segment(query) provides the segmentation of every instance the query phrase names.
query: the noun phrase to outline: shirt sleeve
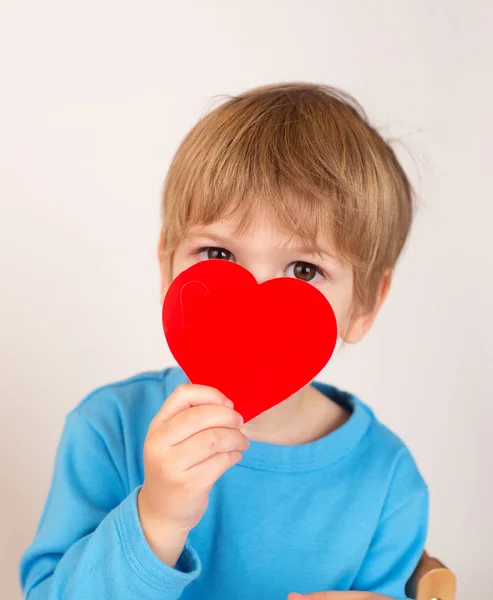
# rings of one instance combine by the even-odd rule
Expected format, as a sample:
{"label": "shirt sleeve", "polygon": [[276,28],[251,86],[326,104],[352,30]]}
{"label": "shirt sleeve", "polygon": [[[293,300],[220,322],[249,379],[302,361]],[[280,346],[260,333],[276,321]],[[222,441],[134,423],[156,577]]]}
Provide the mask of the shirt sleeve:
{"label": "shirt sleeve", "polygon": [[172,568],[161,561],[152,551],[145,538],[138,515],[137,496],[140,486],[126,494],[122,474],[102,437],[83,416],[73,412],[68,415],[57,449],[51,486],[34,539],[20,560],[20,582],[26,600],[136,600],[177,600],[186,586],[199,576],[201,569],[199,557],[188,539],[176,565]]}
{"label": "shirt sleeve", "polygon": [[407,450],[398,461],[395,474],[389,488],[382,514],[362,565],[351,587],[352,590],[357,590],[378,593],[400,600],[407,600],[406,585],[414,571],[424,550],[428,528],[429,506],[429,496],[428,489]]}

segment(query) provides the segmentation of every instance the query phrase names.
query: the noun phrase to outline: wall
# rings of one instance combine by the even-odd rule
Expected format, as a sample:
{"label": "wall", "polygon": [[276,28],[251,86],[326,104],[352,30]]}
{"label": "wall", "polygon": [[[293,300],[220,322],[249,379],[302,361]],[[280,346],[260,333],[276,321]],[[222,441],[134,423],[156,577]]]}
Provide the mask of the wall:
{"label": "wall", "polygon": [[0,543],[1,597],[20,598],[17,577],[18,558],[32,538],[48,489],[55,450],[65,414],[93,388],[148,369],[160,369],[171,362],[161,330],[156,247],[159,223],[159,192],[171,157],[186,132],[215,101],[216,94],[234,94],[252,86],[276,81],[305,80],[337,85],[356,95],[385,136],[400,138],[399,153],[420,195],[419,215],[388,300],[372,331],[359,346],[345,348],[322,373],[321,378],[356,392],[410,446],[432,491],[431,522],[428,547],[459,575],[459,600],[493,595],[490,566],[493,525],[491,362],[493,358],[491,225],[492,221],[491,118],[492,6],[487,0],[393,2],[389,1],[235,2],[65,2],[48,0],[41,2],[3,2],[0,11],[0,259],[2,294],[1,328]]}

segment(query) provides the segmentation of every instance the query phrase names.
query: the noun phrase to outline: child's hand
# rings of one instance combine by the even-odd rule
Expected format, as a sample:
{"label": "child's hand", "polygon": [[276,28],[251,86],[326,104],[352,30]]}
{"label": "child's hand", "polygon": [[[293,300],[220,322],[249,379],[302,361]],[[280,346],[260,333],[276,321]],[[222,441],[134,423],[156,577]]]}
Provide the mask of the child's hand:
{"label": "child's hand", "polygon": [[320,592],[303,595],[296,593],[290,593],[287,600],[364,600],[393,600],[392,598],[378,594],[368,592],[352,591],[342,592],[332,591],[330,592]]}
{"label": "child's hand", "polygon": [[145,480],[138,496],[138,508],[140,521],[147,541],[159,558],[168,564],[178,559],[189,531],[200,521],[208,505],[208,495],[213,485],[226,470],[241,460],[242,452],[248,448],[248,438],[239,430],[243,424],[242,418],[232,407],[232,403],[220,392],[212,387],[190,384],[182,384],[170,395],[150,424],[144,446]]}

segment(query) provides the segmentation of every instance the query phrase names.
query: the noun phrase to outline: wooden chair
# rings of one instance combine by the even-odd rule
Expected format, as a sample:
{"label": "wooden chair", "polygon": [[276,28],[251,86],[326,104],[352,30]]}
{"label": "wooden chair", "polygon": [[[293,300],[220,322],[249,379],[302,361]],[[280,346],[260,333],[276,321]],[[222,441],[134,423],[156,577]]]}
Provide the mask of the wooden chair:
{"label": "wooden chair", "polygon": [[419,600],[456,600],[456,576],[437,559],[429,556],[425,550],[414,572],[407,585],[406,591],[409,597]]}

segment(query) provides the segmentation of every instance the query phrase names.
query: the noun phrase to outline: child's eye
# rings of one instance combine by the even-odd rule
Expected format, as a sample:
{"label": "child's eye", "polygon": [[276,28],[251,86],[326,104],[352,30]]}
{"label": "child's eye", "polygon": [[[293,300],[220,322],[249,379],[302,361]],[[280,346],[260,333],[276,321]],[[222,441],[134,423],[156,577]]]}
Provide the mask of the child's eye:
{"label": "child's eye", "polygon": [[310,282],[316,281],[320,277],[324,277],[322,270],[318,267],[310,263],[301,261],[297,261],[290,264],[287,268],[286,272],[287,276],[293,276],[297,278],[305,281]]}
{"label": "child's eye", "polygon": [[235,261],[234,256],[231,252],[223,248],[219,247],[204,247],[199,249],[194,253],[206,260],[212,260],[216,259],[225,260],[231,260]]}

